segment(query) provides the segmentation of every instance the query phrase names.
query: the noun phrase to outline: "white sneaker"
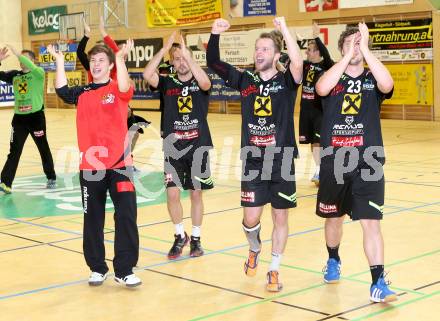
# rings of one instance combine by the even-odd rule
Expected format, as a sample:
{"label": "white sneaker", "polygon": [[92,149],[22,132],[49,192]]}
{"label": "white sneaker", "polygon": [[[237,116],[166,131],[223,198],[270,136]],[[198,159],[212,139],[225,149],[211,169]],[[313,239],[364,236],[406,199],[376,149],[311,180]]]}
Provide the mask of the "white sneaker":
{"label": "white sneaker", "polygon": [[92,272],[88,280],[88,284],[91,286],[99,286],[103,284],[107,277],[107,273],[103,274],[96,272]]}
{"label": "white sneaker", "polygon": [[114,277],[115,281],[127,287],[136,287],[142,284],[142,282],[135,274],[131,274],[122,278]]}

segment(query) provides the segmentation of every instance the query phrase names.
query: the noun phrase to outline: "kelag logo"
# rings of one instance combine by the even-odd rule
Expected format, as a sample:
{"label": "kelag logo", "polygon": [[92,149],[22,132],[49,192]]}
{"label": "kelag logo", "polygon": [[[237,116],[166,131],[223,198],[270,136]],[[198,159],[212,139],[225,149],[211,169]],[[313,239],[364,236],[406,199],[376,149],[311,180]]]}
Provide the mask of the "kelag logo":
{"label": "kelag logo", "polygon": [[55,7],[50,7],[28,11],[28,21],[29,35],[43,34],[45,33],[58,32],[59,28],[59,16],[67,13],[67,6],[53,6]]}
{"label": "kelag logo", "polygon": [[[83,210],[78,174],[69,174],[64,177],[57,176],[57,189],[46,189],[46,177],[42,175],[16,178],[13,184],[12,194],[7,194],[0,193],[0,218],[27,217],[37,217],[81,214]],[[162,172],[151,172],[149,173],[142,173],[134,178],[137,197],[137,204],[138,208],[166,202],[166,196],[163,182],[164,176]],[[108,193],[107,198],[106,211],[113,212],[113,205]],[[182,196],[187,197],[188,193],[184,192]]]}

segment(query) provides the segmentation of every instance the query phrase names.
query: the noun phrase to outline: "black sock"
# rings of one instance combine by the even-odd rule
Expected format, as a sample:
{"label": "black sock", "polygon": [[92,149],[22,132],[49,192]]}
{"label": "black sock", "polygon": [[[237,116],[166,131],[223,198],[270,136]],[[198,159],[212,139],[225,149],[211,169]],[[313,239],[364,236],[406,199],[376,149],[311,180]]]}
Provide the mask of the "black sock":
{"label": "black sock", "polygon": [[372,284],[376,284],[379,278],[380,278],[384,271],[384,265],[372,265],[374,266],[370,266],[370,270],[372,278]]}
{"label": "black sock", "polygon": [[327,249],[329,254],[329,258],[335,259],[336,261],[340,262],[340,258],[338,253],[339,247],[339,245],[338,245],[335,247],[329,247],[327,244]]}

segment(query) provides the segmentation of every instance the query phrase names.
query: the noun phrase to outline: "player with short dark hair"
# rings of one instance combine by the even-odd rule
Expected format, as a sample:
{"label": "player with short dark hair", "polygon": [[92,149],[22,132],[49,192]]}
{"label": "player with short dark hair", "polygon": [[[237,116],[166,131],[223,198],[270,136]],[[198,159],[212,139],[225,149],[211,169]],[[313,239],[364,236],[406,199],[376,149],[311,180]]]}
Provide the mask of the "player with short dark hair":
{"label": "player with short dark hair", "polygon": [[[323,115],[321,138],[322,153],[320,175],[320,183],[317,200],[316,213],[325,219],[325,238],[329,257],[324,272],[324,281],[328,283],[337,283],[340,278],[341,259],[338,252],[342,236],[342,230],[345,213],[355,220],[359,220],[363,231],[364,251],[369,263],[372,279],[370,290],[370,300],[374,302],[389,302],[397,299],[396,293],[389,289],[384,274],[384,245],[379,221],[383,218],[384,194],[384,184],[383,166],[385,159],[380,122],[380,109],[382,101],[392,96],[394,83],[389,71],[373,54],[369,49],[369,34],[367,26],[360,22],[357,28],[350,27],[340,35],[339,45],[343,58],[320,77],[316,84],[316,93],[322,97]],[[363,67],[366,62],[368,69]]]}
{"label": "player with short dark hair", "polygon": [[[47,138],[46,125],[46,121],[44,111],[44,92],[45,74],[44,69],[35,65],[35,54],[29,50],[24,50],[20,53],[15,50],[12,46],[8,46],[10,51],[17,57],[20,63],[21,70],[13,70],[4,72],[0,71],[0,80],[13,85],[15,101],[14,115],[12,121],[12,126],[10,144],[10,150],[5,164],[1,173],[0,190],[9,195],[12,191],[12,184],[15,177],[22,151],[28,135],[31,135],[38,149],[42,162],[44,172],[47,178],[47,188],[56,188],[56,177],[53,160]],[[0,62],[8,57],[8,49],[5,47],[0,49]]]}
{"label": "player with short dark hair", "polygon": [[315,91],[315,86],[318,76],[324,71],[328,70],[334,64],[327,49],[320,39],[319,34],[320,30],[318,25],[314,22],[313,27],[313,39],[309,40],[306,52],[307,58],[303,64],[303,78],[302,85],[299,122],[299,144],[311,144],[311,149],[316,168],[311,179],[316,185],[319,185],[319,174],[320,158],[319,154],[321,122],[322,120],[322,111],[321,100]]}
{"label": "player with short dark hair", "polygon": [[[131,149],[133,152],[134,149],[140,134],[144,134],[143,128],[146,128],[151,122],[138,115],[135,115],[129,105],[128,110],[127,124],[130,134]],[[93,80],[90,70],[89,57],[85,52],[86,46],[90,36],[91,29],[83,18],[84,31],[84,35],[77,47],[77,56],[87,73],[88,80],[91,81]],[[106,31],[103,17],[101,15],[100,20],[99,29],[104,43],[115,53],[117,53],[122,45],[118,45]],[[114,80],[116,80],[117,71],[116,66],[111,70],[110,77]],[[135,173],[140,171],[135,167],[133,166]],[[123,58],[126,59],[127,55]]]}
{"label": "player with short dark hair", "polygon": [[[209,104],[209,91],[211,87],[211,82],[206,72],[193,60],[191,51],[185,46],[182,36],[180,45],[171,52],[171,57],[176,74],[158,75],[157,69],[165,53],[173,48],[174,32],[165,45],[150,61],[144,71],[144,79],[153,87],[160,91],[163,96],[163,129],[164,170],[168,211],[175,228],[174,243],[168,254],[168,259],[177,259],[182,253],[183,247],[190,242],[190,256],[196,257],[204,254],[200,239],[203,214],[203,206],[202,191],[213,188],[213,183],[210,170],[209,150],[213,148],[207,117]],[[182,205],[180,199],[180,188],[190,191],[191,203],[192,234],[190,239],[184,230]]]}

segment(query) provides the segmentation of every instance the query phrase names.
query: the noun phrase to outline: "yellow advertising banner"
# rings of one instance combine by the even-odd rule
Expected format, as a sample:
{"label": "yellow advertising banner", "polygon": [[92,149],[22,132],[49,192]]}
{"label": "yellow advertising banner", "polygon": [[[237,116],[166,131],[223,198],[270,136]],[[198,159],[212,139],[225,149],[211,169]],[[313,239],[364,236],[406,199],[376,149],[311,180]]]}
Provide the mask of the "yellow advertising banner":
{"label": "yellow advertising banner", "polygon": [[[66,73],[68,85],[69,87],[78,86],[82,85],[82,72],[80,71],[70,71],[66,72]],[[56,73],[54,72],[48,72],[47,75],[47,82],[46,91],[49,95],[55,93],[55,77]]]}
{"label": "yellow advertising banner", "polygon": [[146,0],[146,6],[147,24],[149,28],[158,27],[175,27],[201,23],[219,18],[222,16],[222,0],[194,0],[190,1],[184,0]]}
{"label": "yellow advertising banner", "polygon": [[390,72],[394,80],[394,92],[392,98],[384,101],[384,104],[395,105],[422,105],[431,106],[433,103],[433,85],[432,64],[387,64],[386,66]]}

